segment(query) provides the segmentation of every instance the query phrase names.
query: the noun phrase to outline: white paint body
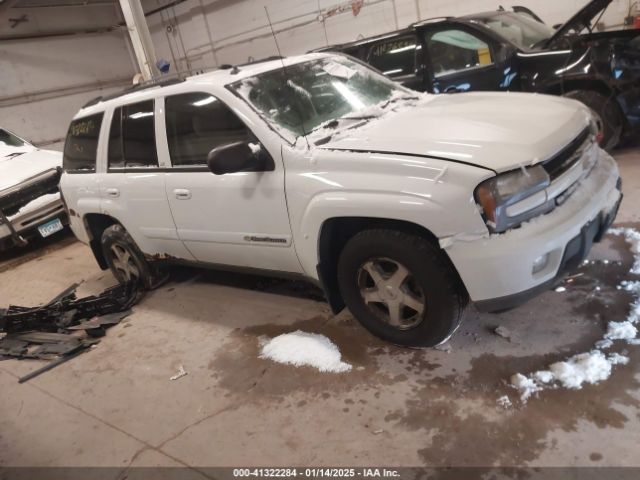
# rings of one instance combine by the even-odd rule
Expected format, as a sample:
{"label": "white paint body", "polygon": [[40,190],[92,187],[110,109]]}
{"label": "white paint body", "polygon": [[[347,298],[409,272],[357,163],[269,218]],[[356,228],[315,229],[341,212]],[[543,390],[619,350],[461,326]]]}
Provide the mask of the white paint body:
{"label": "white paint body", "polygon": [[[62,153],[49,150],[42,150],[21,139],[25,143],[20,146],[10,146],[0,141],[0,197],[10,189],[52,169],[62,167]],[[20,209],[20,211],[8,217],[8,219],[18,233],[22,232],[38,224],[42,224],[64,213],[64,209],[59,193],[44,195],[35,199]],[[8,238],[11,234],[8,226],[0,223],[0,240]]]}
{"label": "white paint body", "polygon": [[[619,174],[612,158],[595,146],[587,154],[597,156],[597,165],[572,197],[554,211],[504,235],[490,235],[473,196],[478,184],[496,174],[547,160],[571,142],[589,123],[588,111],[577,102],[556,97],[528,94],[472,93],[461,95],[428,96],[415,107],[386,116],[321,145],[308,148],[300,138],[295,145],[276,132],[247,104],[224,87],[231,82],[282,66],[278,60],[244,67],[235,75],[228,69],[193,77],[177,85],[149,89],[84,108],[75,118],[104,112],[95,174],[63,174],[61,185],[68,207],[78,214],[71,217],[71,228],[82,242],[91,240],[82,219],[91,212],[113,215],[129,232],[145,254],[169,255],[186,260],[298,273],[318,281],[319,239],[325,221],[338,217],[372,217],[410,222],[428,229],[437,238],[458,271],[473,301],[502,297],[530,289],[554,277],[567,242],[602,211],[611,211],[619,194],[615,186]],[[205,92],[216,96],[243,120],[274,159],[275,171],[249,172],[217,176],[207,172],[172,172],[164,123],[164,96],[190,92]],[[156,138],[160,169],[149,169],[148,173],[106,173],[106,143],[112,112],[117,106],[155,98]],[[532,260],[546,252],[554,252],[547,268],[532,276]],[[280,243],[258,243],[247,241],[250,236],[278,238]],[[328,55],[313,54],[287,59],[289,64]],[[108,196],[116,189],[118,197]]]}

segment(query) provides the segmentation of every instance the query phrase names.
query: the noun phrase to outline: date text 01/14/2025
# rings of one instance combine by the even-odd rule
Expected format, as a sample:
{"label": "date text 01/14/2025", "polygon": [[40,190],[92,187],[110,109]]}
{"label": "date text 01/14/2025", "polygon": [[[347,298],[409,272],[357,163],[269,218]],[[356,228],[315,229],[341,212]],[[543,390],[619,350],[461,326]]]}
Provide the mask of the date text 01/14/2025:
{"label": "date text 01/14/2025", "polygon": [[400,477],[399,471],[393,469],[379,468],[308,468],[301,469],[295,468],[246,468],[244,469],[233,469],[233,477],[262,477],[285,478],[297,477],[310,478],[355,478],[360,477],[365,478]]}

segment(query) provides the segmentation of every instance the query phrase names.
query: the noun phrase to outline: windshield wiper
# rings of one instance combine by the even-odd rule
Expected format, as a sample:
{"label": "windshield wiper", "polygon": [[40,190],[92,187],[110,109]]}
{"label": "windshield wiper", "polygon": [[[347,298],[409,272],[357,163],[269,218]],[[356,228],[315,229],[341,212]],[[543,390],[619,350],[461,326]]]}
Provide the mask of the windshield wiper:
{"label": "windshield wiper", "polygon": [[408,95],[408,96],[397,97],[389,100],[384,103],[384,104],[379,107],[382,108],[387,108],[390,104],[398,102],[400,100],[417,100],[420,98],[416,96],[412,96]]}

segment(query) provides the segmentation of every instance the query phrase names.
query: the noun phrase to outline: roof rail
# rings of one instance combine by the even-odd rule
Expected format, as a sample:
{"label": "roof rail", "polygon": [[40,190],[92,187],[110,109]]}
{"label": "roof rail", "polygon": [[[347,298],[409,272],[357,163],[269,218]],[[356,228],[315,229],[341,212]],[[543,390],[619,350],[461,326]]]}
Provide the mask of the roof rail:
{"label": "roof rail", "polygon": [[447,20],[454,18],[453,16],[441,16],[439,17],[435,17],[429,18],[415,22],[409,26],[414,27],[421,26],[426,24],[433,23],[440,21]]}

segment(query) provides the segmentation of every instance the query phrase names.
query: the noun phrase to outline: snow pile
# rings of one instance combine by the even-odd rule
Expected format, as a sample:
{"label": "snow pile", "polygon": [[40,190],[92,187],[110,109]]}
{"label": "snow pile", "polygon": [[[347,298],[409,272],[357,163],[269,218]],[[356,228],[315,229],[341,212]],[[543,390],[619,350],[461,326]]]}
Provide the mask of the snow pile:
{"label": "snow pile", "polygon": [[511,408],[512,407],[512,403],[507,395],[505,395],[497,399],[497,401],[498,405],[505,409]]}
{"label": "snow pile", "polygon": [[615,340],[622,339],[631,339],[635,338],[637,334],[637,330],[631,321],[617,322],[613,321],[608,323],[608,329],[605,335],[605,339]]}
{"label": "snow pile", "polygon": [[584,383],[594,384],[606,379],[611,375],[612,364],[620,362],[619,358],[611,356],[608,359],[600,350],[593,350],[593,351],[576,355],[565,361],[555,363],[549,366],[549,370],[553,375],[553,379],[558,381],[562,386],[572,389],[580,389]]}
{"label": "snow pile", "polygon": [[519,373],[515,373],[511,378],[511,385],[520,391],[521,399],[524,402],[534,393],[543,389],[533,380]]}
{"label": "snow pile", "polygon": [[340,373],[350,371],[353,367],[349,364],[341,361],[341,355],[338,347],[323,335],[304,332],[299,330],[294,332],[280,335],[268,341],[262,346],[260,358],[270,359],[279,363],[289,364],[297,367],[302,366],[311,366],[322,372]]}
{"label": "snow pile", "polygon": [[634,229],[630,228],[617,228],[609,230],[609,233],[616,235],[623,235],[627,241],[631,246],[631,252],[633,253],[635,260],[634,264],[630,271],[633,274],[640,275],[640,232]]}
{"label": "snow pile", "polygon": [[[630,311],[626,319],[622,321],[611,321],[603,338],[595,344],[595,348],[589,352],[577,354],[564,361],[551,364],[548,369],[534,372],[528,376],[517,373],[511,377],[511,386],[518,390],[522,401],[526,402],[531,395],[546,388],[556,388],[560,386],[571,389],[580,389],[585,384],[595,384],[608,378],[611,374],[613,365],[626,364],[630,361],[628,357],[615,353],[606,356],[602,351],[611,347],[615,340],[624,340],[630,345],[640,345],[640,339],[636,338],[638,332],[635,325],[640,321],[640,281],[623,281],[618,288],[629,292],[635,297],[630,306]],[[640,231],[628,228],[617,228],[609,231],[615,235],[623,235],[631,247],[635,260],[630,272],[640,276]]]}

